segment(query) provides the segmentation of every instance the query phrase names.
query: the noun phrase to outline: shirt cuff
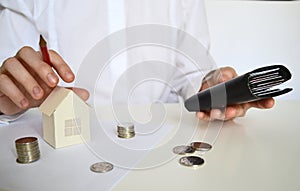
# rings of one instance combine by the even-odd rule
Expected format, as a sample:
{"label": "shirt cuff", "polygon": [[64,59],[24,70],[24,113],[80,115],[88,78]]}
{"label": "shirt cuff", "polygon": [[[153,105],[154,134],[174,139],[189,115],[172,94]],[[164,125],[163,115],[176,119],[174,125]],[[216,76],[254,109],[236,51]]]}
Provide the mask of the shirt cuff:
{"label": "shirt cuff", "polygon": [[0,112],[0,124],[7,125],[11,122],[16,120],[20,118],[25,113],[23,110],[22,112],[12,115],[6,115]]}

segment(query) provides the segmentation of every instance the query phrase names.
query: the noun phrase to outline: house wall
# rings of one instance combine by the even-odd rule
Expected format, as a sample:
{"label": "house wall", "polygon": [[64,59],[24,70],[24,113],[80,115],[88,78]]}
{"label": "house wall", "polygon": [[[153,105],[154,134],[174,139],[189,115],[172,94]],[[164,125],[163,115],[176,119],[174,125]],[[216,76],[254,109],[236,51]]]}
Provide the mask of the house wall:
{"label": "house wall", "polygon": [[50,117],[44,114],[42,115],[43,123],[43,139],[52,146],[55,147],[55,138],[54,140],[55,135],[54,132],[55,134],[54,127],[54,122],[53,115],[50,116]]}
{"label": "house wall", "polygon": [[[86,141],[82,139],[82,136],[78,133],[78,128],[75,126],[72,131],[72,128],[71,130],[69,124],[80,125],[81,127],[81,131],[86,139],[90,139],[88,138],[90,137],[85,135],[89,135],[89,113],[87,107],[84,103],[79,101],[79,99],[72,99],[74,98],[72,93],[70,93],[59,106],[54,113],[55,129],[55,135],[56,143],[55,148],[58,148],[72,145],[81,143]],[[75,119],[78,120],[76,121],[71,121]],[[68,127],[67,129],[66,127],[66,123]],[[79,119],[80,122],[78,122]]]}
{"label": "house wall", "polygon": [[89,106],[78,97],[73,95],[73,97],[74,103],[78,103],[74,105],[74,114],[77,119],[78,117],[76,116],[80,116],[82,120],[81,121],[81,127],[82,131],[81,132],[81,136],[84,140],[82,141],[89,141],[90,139],[90,110]]}

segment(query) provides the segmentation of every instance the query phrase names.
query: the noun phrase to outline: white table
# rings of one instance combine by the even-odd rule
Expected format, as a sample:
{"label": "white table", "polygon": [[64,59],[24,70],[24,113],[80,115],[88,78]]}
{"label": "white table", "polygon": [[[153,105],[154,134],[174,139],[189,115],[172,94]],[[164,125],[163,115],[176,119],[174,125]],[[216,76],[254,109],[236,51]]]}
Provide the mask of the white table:
{"label": "white table", "polygon": [[[218,132],[220,123],[198,123],[193,113],[188,113],[179,105],[165,105],[166,112],[165,125],[175,127],[160,141],[160,146],[146,154],[135,167],[146,168],[148,169],[126,171],[117,166],[111,173],[97,174],[90,171],[89,166],[99,160],[85,144],[70,147],[56,150],[52,148],[41,139],[41,114],[36,110],[32,110],[18,121],[8,126],[0,127],[1,146],[0,151],[0,189],[9,190],[100,190],[111,187],[115,190],[206,190],[212,191],[225,190],[235,191],[246,190],[265,190],[280,191],[284,190],[295,191],[300,190],[300,164],[300,130],[298,121],[299,115],[300,101],[278,101],[273,109],[264,111],[251,109],[246,116],[224,124],[212,150],[202,155],[205,161],[204,165],[196,169],[185,167],[178,164],[179,157],[172,153],[172,147],[190,142],[194,140],[202,140],[207,131],[204,141],[213,142]],[[38,136],[42,158],[34,163],[25,165],[15,163],[16,156],[14,145],[14,139],[24,136]],[[141,105],[130,110],[139,120],[144,120],[145,112]],[[112,112],[103,109],[99,111],[102,119],[113,120]],[[160,119],[161,113],[154,107],[153,119]],[[122,112],[127,112],[119,109],[120,115],[123,116]],[[209,124],[210,130],[206,131]]]}

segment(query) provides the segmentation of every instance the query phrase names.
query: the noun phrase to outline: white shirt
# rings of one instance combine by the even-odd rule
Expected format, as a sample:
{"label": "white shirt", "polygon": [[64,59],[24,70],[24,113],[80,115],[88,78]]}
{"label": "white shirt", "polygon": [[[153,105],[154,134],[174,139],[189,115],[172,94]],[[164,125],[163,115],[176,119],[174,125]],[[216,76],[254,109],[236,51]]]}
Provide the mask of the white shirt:
{"label": "white shirt", "polygon": [[[186,52],[177,52],[177,49],[184,50],[186,43],[186,36],[193,37],[195,44],[202,44],[204,48],[209,48],[209,41],[204,2],[200,0],[119,0],[112,1],[106,0],[42,0],[0,0],[0,63],[12,56],[22,47],[27,45],[39,50],[38,45],[39,35],[42,34],[48,42],[49,48],[56,50],[72,68],[78,79],[74,82],[75,86],[79,85],[90,90],[93,104],[104,104],[114,102],[176,102],[180,96],[185,99],[195,93],[201,87],[201,80],[206,73],[215,67],[207,55],[206,49],[197,48],[193,43],[189,43]],[[169,47],[162,43],[144,44],[133,47],[126,47],[126,43],[136,40],[127,34],[124,29],[145,25],[145,39],[152,38],[148,23],[156,27],[173,31],[174,47]],[[94,64],[101,60],[103,56],[88,55],[105,39],[112,43],[106,48],[112,50],[119,44],[116,38],[120,38],[120,44],[124,43],[126,49],[110,58],[105,68],[102,62],[100,71],[94,71],[92,64],[86,62],[93,59]],[[203,63],[193,64],[188,58],[193,57],[190,53],[203,58]],[[161,31],[168,38],[169,33]],[[185,33],[177,35],[182,29]],[[96,79],[91,82],[91,78]]]}

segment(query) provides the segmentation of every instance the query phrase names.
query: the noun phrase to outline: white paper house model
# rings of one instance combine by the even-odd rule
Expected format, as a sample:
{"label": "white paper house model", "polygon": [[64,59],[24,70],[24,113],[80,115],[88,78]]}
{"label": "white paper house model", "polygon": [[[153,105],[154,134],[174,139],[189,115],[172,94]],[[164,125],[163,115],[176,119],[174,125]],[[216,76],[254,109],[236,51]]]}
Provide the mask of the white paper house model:
{"label": "white paper house model", "polygon": [[43,121],[43,137],[45,141],[55,148],[59,148],[76,144],[82,143],[86,141],[90,140],[89,113],[89,106],[79,97],[71,90],[64,88],[60,87],[56,87],[50,94],[42,104],[40,105],[39,110],[44,114],[42,115]]}

